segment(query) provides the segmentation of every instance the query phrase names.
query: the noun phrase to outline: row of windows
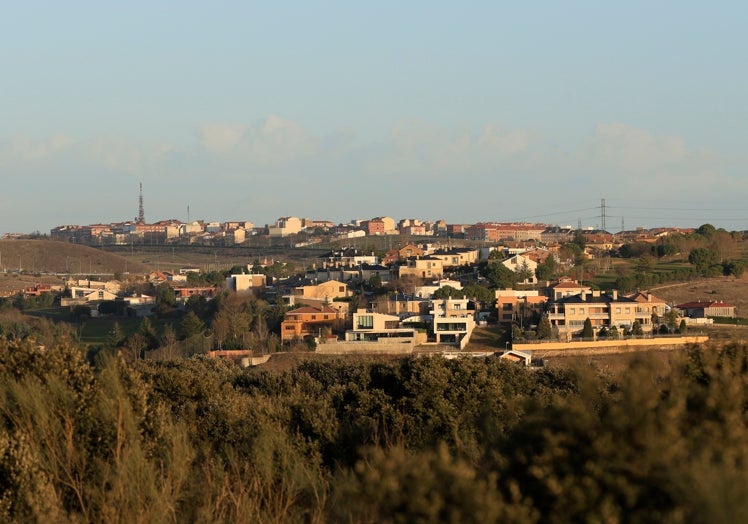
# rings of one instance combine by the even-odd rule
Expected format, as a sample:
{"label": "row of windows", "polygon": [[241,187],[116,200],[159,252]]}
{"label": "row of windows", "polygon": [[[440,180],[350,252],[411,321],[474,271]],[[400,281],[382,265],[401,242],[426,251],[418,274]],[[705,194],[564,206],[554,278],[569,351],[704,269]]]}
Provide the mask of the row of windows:
{"label": "row of windows", "polygon": [[[589,314],[603,313],[607,313],[606,308],[589,308]],[[569,308],[569,315],[576,315],[576,308]],[[625,314],[630,314],[632,308],[628,307],[623,308]],[[621,314],[622,308],[617,306],[615,309],[615,314]],[[585,314],[585,308],[581,307],[583,308],[579,308],[579,314]],[[637,308],[637,312],[640,312],[640,308]]]}

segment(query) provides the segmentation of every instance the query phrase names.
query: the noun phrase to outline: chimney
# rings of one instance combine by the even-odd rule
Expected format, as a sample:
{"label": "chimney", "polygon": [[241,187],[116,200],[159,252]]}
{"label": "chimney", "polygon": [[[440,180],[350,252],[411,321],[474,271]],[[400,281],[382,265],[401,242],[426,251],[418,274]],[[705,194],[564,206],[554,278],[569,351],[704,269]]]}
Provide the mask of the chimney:
{"label": "chimney", "polygon": [[582,301],[586,301],[586,297],[587,293],[584,291],[583,290],[580,294],[580,297]]}
{"label": "chimney", "polygon": [[647,301],[650,302],[652,301],[652,297],[651,293],[648,293],[647,296]]}
{"label": "chimney", "polygon": [[612,295],[613,300],[618,300],[618,290],[613,290]]}

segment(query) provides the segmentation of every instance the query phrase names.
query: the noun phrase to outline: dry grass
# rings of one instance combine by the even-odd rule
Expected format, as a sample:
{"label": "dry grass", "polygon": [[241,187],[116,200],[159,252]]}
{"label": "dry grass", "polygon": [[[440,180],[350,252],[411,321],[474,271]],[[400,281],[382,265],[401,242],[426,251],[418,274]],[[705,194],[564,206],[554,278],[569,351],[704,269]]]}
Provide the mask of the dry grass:
{"label": "dry grass", "polygon": [[667,284],[654,287],[650,290],[653,294],[669,303],[676,304],[697,300],[712,301],[722,301],[736,306],[738,316],[748,316],[748,273],[739,278],[729,277],[721,277],[690,281],[681,283]]}

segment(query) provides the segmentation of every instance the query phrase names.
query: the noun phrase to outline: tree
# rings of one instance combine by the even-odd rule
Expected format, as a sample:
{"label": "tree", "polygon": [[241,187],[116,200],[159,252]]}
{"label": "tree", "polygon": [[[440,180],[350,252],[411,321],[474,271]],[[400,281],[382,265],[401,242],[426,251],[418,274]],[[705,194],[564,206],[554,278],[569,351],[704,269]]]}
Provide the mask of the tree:
{"label": "tree", "polygon": [[551,324],[548,315],[543,315],[539,321],[537,330],[538,338],[542,340],[547,340],[552,338],[553,332]]}
{"label": "tree", "polygon": [[431,297],[435,299],[456,298],[461,298],[465,296],[463,290],[456,289],[453,286],[445,285],[436,290]]}
{"label": "tree", "polygon": [[181,338],[188,338],[195,335],[203,333],[205,329],[205,325],[199,317],[193,311],[189,311],[182,320],[179,326]]}
{"label": "tree", "polygon": [[594,333],[590,318],[589,317],[585,319],[582,334],[582,338],[585,339],[590,339],[594,338]]}
{"label": "tree", "polygon": [[551,280],[555,275],[557,266],[555,256],[551,253],[546,259],[537,266],[535,271],[536,275],[539,280]]}
{"label": "tree", "polygon": [[154,349],[159,347],[159,339],[157,335],[156,331],[153,325],[148,317],[143,317],[139,327],[138,332],[143,338],[148,349]]}
{"label": "tree", "polygon": [[725,261],[722,263],[723,273],[726,276],[734,275],[737,279],[744,273],[745,265],[742,260],[733,260],[729,261]]}
{"label": "tree", "polygon": [[643,330],[641,325],[639,321],[637,320],[636,319],[632,325],[632,335],[636,336],[640,336],[643,334]]}
{"label": "tree", "polygon": [[123,340],[124,336],[119,323],[115,322],[112,327],[108,335],[108,341],[109,345],[113,348],[117,347]]}
{"label": "tree", "polygon": [[679,325],[678,332],[681,334],[685,334],[687,331],[687,325],[685,319],[682,319]]}
{"label": "tree", "polygon": [[716,233],[716,229],[713,225],[706,223],[697,228],[695,232],[700,235],[708,239],[712,237]]}
{"label": "tree", "polygon": [[665,313],[664,320],[669,332],[674,332],[678,326],[678,316],[676,310],[671,308],[670,310]]}
{"label": "tree", "polygon": [[655,266],[656,260],[653,256],[648,253],[640,255],[636,265],[636,270],[643,273],[651,273]]}
{"label": "tree", "polygon": [[506,267],[502,264],[497,262],[489,263],[486,272],[486,277],[493,287],[500,289],[512,289],[517,282],[518,274]]}
{"label": "tree", "polygon": [[516,278],[518,282],[526,282],[532,279],[533,274],[532,270],[530,270],[528,262],[525,260],[522,264],[516,271]]}
{"label": "tree", "polygon": [[712,273],[714,267],[719,264],[718,255],[716,251],[706,248],[693,248],[688,256],[689,263],[693,264],[701,275],[707,276]]}
{"label": "tree", "polygon": [[574,233],[573,240],[570,242],[578,246],[579,250],[583,252],[586,247],[586,239],[582,230],[577,229]]}

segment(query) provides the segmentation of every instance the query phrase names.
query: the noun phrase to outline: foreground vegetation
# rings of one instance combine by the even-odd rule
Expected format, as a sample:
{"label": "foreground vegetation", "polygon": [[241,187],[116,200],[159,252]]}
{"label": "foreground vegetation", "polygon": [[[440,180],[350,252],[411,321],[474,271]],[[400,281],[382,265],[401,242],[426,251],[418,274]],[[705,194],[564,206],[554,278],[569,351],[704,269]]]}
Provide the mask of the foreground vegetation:
{"label": "foreground vegetation", "polygon": [[138,361],[129,363],[117,355],[89,363],[73,340],[59,334],[45,348],[28,339],[0,338],[0,521],[229,522],[739,522],[748,518],[748,349],[744,343],[721,348],[695,348],[675,356],[667,369],[645,360],[634,360],[624,372],[612,377],[590,369],[529,371],[494,359],[307,360],[288,372],[247,371],[221,360]]}

